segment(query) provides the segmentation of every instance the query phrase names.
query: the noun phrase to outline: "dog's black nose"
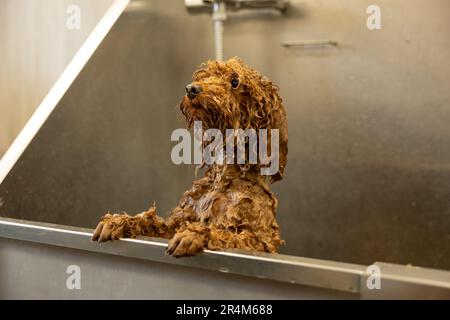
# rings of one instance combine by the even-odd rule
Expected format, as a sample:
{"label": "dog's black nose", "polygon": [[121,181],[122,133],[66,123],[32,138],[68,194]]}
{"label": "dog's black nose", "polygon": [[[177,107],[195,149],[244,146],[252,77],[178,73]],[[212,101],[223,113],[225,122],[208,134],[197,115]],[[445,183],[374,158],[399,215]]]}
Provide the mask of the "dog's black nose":
{"label": "dog's black nose", "polygon": [[196,84],[188,84],[186,87],[186,92],[188,97],[191,99],[195,98],[202,90],[202,88],[200,85]]}

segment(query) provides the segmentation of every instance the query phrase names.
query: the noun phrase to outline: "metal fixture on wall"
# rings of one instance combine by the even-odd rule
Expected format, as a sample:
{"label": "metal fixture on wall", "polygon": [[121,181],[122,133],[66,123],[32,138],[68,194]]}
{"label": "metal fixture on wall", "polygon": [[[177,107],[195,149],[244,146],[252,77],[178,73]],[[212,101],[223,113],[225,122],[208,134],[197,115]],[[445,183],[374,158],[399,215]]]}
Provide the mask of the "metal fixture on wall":
{"label": "metal fixture on wall", "polygon": [[307,48],[314,48],[330,46],[332,47],[336,47],[338,46],[338,42],[331,40],[301,40],[297,41],[286,41],[281,43],[282,46],[288,48],[292,47]]}
{"label": "metal fixture on wall", "polygon": [[202,12],[212,12],[212,16],[214,32],[215,59],[220,61],[224,59],[223,46],[223,38],[224,22],[227,18],[227,9],[235,10],[246,9],[266,9],[270,8],[282,12],[287,8],[288,2],[287,0],[185,0],[185,4],[189,11],[193,13]]}

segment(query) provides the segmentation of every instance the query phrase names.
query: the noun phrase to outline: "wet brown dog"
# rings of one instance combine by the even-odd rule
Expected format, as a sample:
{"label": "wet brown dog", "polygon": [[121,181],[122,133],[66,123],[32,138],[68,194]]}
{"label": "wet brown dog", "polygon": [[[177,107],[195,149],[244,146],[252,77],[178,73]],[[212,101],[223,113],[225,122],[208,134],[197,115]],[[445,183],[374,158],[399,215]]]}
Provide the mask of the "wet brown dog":
{"label": "wet brown dog", "polygon": [[185,192],[178,205],[166,219],[157,216],[155,206],[135,216],[124,214],[106,214],[99,223],[91,239],[101,242],[126,237],[135,237],[141,235],[171,239],[166,252],[176,257],[195,255],[205,248],[216,250],[233,248],[271,252],[275,252],[283,242],[280,237],[278,225],[275,218],[277,199],[269,189],[270,183],[282,179],[287,160],[287,125],[286,114],[277,88],[266,78],[247,66],[237,57],[225,62],[209,61],[196,71],[193,77],[194,82],[186,87],[187,93],[180,104],[180,108],[190,127],[194,121],[202,121],[203,129],[216,128],[225,134],[225,129],[279,129],[279,171],[268,179],[260,174],[261,163],[253,164],[214,164],[209,166],[204,177],[194,181],[191,189]]}

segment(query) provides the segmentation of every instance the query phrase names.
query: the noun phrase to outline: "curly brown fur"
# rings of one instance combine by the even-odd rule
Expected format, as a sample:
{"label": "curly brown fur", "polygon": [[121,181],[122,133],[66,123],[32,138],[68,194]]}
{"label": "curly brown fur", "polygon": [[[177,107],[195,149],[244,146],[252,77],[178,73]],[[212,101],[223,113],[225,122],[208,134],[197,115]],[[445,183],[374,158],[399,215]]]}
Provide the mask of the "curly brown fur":
{"label": "curly brown fur", "polygon": [[[136,237],[141,235],[171,239],[166,252],[176,257],[193,255],[207,248],[213,250],[238,248],[239,249],[275,252],[283,242],[280,237],[278,225],[275,218],[277,199],[269,189],[269,183],[282,179],[287,160],[287,125],[286,114],[277,88],[266,78],[247,66],[237,57],[224,62],[210,61],[203,65],[194,74],[192,84],[201,87],[201,91],[193,97],[184,96],[180,106],[189,127],[197,120],[202,122],[204,129],[214,128],[219,129],[224,133],[226,129],[279,129],[280,136],[279,151],[279,169],[276,175],[270,177],[270,181],[260,174],[261,163],[238,165],[221,165],[215,164],[208,167],[204,177],[194,181],[192,187],[184,193],[178,205],[166,219],[157,216],[155,207],[135,216],[107,214],[102,218],[95,231],[92,238],[100,242],[125,237]],[[238,79],[238,86],[231,86],[233,79]]]}

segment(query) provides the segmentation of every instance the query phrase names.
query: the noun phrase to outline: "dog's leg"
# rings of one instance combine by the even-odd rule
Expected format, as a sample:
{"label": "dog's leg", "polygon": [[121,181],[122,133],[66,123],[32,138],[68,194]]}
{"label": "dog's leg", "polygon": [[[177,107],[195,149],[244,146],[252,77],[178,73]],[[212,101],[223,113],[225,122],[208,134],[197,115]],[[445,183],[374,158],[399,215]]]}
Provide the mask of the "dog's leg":
{"label": "dog's leg", "polygon": [[280,245],[284,244],[284,241],[281,239],[277,225],[272,228],[253,230],[244,229],[238,232],[211,227],[206,244],[207,249],[211,250],[236,249],[250,251],[256,251],[272,253],[276,253]]}
{"label": "dog's leg", "polygon": [[206,193],[211,183],[211,177],[208,176],[194,181],[192,188],[185,192],[178,205],[166,220],[156,215],[156,207],[154,206],[147,211],[134,216],[126,214],[107,214],[100,220],[92,237],[92,240],[100,242],[122,238],[134,238],[142,235],[152,237],[157,237],[169,239],[173,238],[178,229],[196,220],[195,210],[193,210],[193,205],[197,199]]}
{"label": "dog's leg", "polygon": [[169,242],[167,249],[167,253],[175,257],[192,256],[201,252],[205,249],[213,250],[234,249],[275,253],[277,252],[278,247],[284,243],[280,236],[278,227],[275,223],[272,227],[253,231],[246,229],[239,231],[234,231],[212,226],[207,226],[201,223],[191,223],[185,227],[181,228]]}
{"label": "dog's leg", "polygon": [[115,240],[121,238],[134,238],[141,235],[166,238],[170,238],[175,232],[168,226],[167,226],[162,218],[156,215],[156,207],[152,206],[149,210],[134,216],[130,216],[127,214],[106,214],[99,222],[92,237],[93,242],[94,241],[102,242],[110,240]]}

